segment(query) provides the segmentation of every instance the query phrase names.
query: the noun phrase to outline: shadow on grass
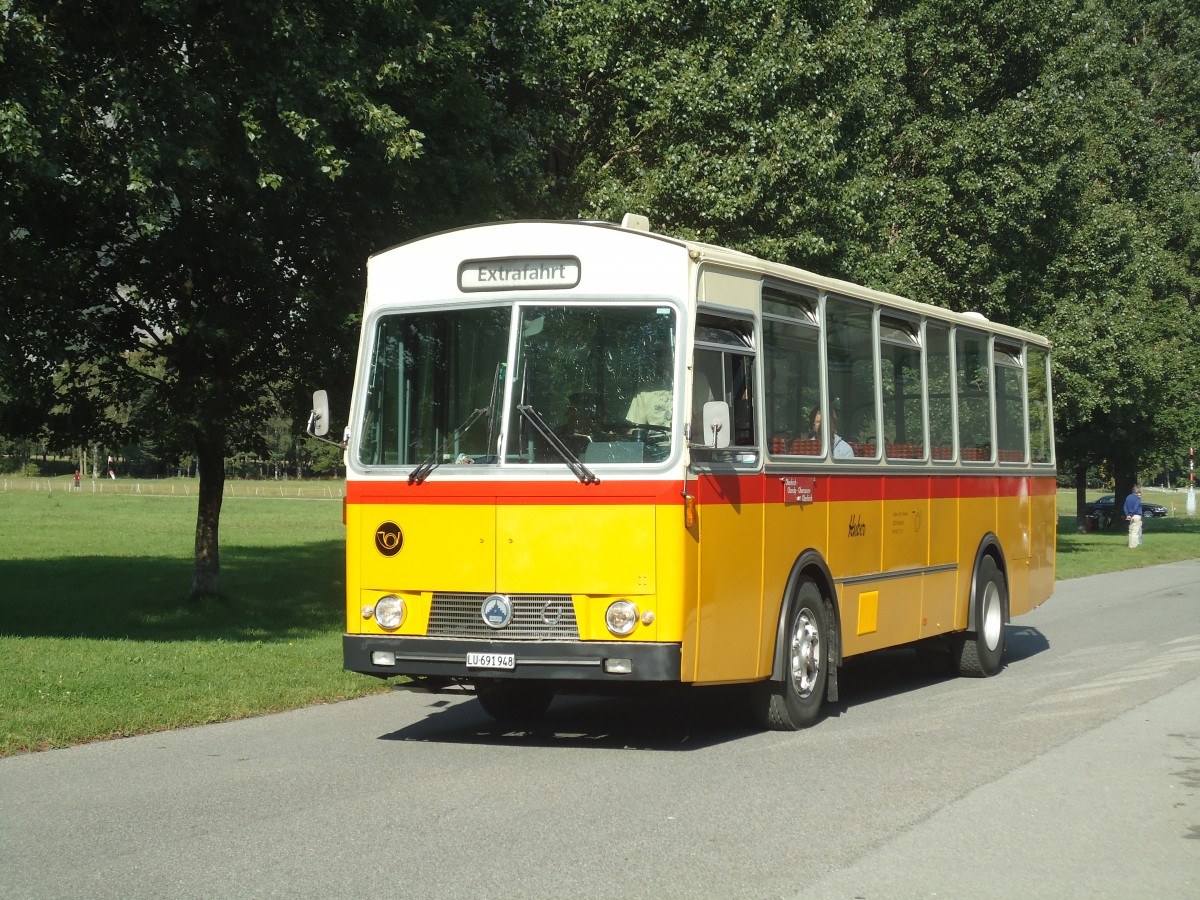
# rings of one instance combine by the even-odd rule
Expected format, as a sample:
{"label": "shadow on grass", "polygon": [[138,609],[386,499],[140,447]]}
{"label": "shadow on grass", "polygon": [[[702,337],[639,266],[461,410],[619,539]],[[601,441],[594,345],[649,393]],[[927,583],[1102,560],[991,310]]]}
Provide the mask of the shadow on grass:
{"label": "shadow on grass", "polygon": [[4,600],[0,607],[0,635],[35,637],[71,637],[157,641],[197,640],[270,641],[343,631],[345,611],[344,564],[345,544],[337,540],[319,543],[275,548],[230,547],[222,550],[221,597],[196,602],[186,600],[192,577],[192,561],[173,558],[93,557],[0,561],[0,581],[4,586]]}
{"label": "shadow on grass", "polygon": [[[1127,538],[1128,523],[1120,521],[1100,529],[1080,531],[1077,517],[1064,515],[1059,517],[1057,531],[1057,553],[1089,552],[1099,548],[1123,545]],[[1158,517],[1145,520],[1143,527],[1144,535],[1200,536],[1200,519],[1175,516],[1171,517]]]}

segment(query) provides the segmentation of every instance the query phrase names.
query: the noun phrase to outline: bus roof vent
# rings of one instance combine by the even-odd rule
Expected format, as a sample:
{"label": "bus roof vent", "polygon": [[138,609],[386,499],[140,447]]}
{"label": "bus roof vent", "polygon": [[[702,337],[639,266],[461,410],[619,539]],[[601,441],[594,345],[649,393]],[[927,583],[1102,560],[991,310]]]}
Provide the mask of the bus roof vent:
{"label": "bus roof vent", "polygon": [[967,311],[962,314],[968,318],[974,319],[978,321],[987,322],[989,321],[985,315],[977,311]]}
{"label": "bus roof vent", "polygon": [[647,216],[630,213],[626,213],[621,222],[621,227],[627,229],[636,231],[649,232],[650,228],[649,220]]}

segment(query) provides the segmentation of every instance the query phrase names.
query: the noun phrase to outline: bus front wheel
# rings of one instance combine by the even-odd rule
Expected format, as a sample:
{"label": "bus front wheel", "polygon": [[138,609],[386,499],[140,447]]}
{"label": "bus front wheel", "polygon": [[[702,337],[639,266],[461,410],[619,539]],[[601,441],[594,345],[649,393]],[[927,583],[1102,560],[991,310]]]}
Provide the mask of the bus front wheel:
{"label": "bus front wheel", "polygon": [[975,631],[956,634],[951,637],[951,649],[955,666],[959,675],[967,677],[989,677],[999,671],[1004,650],[1005,636],[1004,618],[1007,598],[1007,590],[1005,580],[994,558],[988,555],[983,557],[976,572],[974,597]]}
{"label": "bus front wheel", "polygon": [[811,579],[804,578],[799,585],[789,618],[784,652],[785,658],[783,682],[769,681],[755,685],[755,710],[762,725],[770,730],[791,731],[810,726],[817,721],[825,694],[829,662],[829,642],[824,600],[818,587]]}
{"label": "bus front wheel", "polygon": [[553,698],[553,690],[542,684],[529,682],[481,681],[475,685],[477,699],[486,713],[495,720],[505,723],[526,723],[537,720],[545,713]]}

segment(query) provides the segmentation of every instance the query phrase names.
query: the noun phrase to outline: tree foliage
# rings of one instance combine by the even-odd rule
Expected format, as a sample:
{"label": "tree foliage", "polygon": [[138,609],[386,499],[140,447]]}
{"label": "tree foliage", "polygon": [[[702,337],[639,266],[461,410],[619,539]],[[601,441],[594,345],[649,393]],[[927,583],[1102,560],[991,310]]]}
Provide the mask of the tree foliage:
{"label": "tree foliage", "polygon": [[114,403],[131,411],[127,431],[197,454],[201,476],[194,593],[215,593],[219,565],[217,533],[226,454],[256,445],[276,394],[292,406],[297,386],[308,378],[352,367],[342,328],[361,303],[363,260],[368,251],[429,228],[495,214],[504,205],[500,158],[511,139],[476,63],[488,38],[488,21],[471,7],[442,4],[430,14],[405,4],[360,1],[342,4],[135,0],[75,6],[32,0],[7,0],[0,9],[2,169],[4,336],[5,429],[21,431],[46,423],[59,432],[94,432]]}
{"label": "tree foliage", "polygon": [[0,0],[0,293],[0,433],[152,440],[160,453],[189,451],[202,460],[196,590],[214,590],[222,458],[237,449],[255,449],[274,409],[301,410],[312,379],[347,392],[365,256],[411,235],[509,215],[619,218],[626,210],[647,213],[660,231],[712,241],[1046,333],[1054,339],[1059,460],[1081,474],[1102,460],[1127,483],[1144,466],[1179,460],[1185,442],[1198,436],[1196,305],[1200,275],[1200,16],[1191,4],[1102,0],[882,0],[781,0],[459,0],[411,5],[384,0],[350,0],[344,4],[137,0],[66,6],[47,0]]}
{"label": "tree foliage", "polygon": [[1129,482],[1137,469],[1194,435],[1200,411],[1194,389],[1200,146],[1196,12],[1166,1],[1128,6],[1101,0],[1020,0],[1003,4],[941,0],[885,4],[652,2],[569,1],[550,4],[547,42],[555,47],[554,93],[568,100],[554,144],[570,197],[584,214],[615,218],[624,210],[644,210],[667,231],[711,240],[1049,334],[1054,340],[1060,460],[1079,472],[1104,459]]}

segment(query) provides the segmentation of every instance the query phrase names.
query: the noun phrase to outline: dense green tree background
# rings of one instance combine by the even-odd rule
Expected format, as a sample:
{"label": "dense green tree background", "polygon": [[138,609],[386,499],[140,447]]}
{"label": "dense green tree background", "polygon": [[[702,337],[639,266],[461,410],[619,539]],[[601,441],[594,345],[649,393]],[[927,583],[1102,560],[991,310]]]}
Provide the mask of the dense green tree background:
{"label": "dense green tree background", "polygon": [[403,4],[364,1],[340,4],[148,0],[71,4],[14,0],[0,4],[2,215],[5,254],[0,276],[4,298],[3,431],[47,429],[62,442],[105,432],[109,441],[152,440],[169,451],[194,454],[200,473],[194,594],[216,593],[219,568],[218,527],[227,455],[246,448],[266,454],[263,427],[278,404],[297,411],[305,383],[348,380],[353,344],[347,340],[361,296],[363,263],[368,252],[423,230],[505,212],[505,149],[516,140],[487,86],[490,22],[470,4],[438,3],[428,12]]}
{"label": "dense green tree background", "polygon": [[201,468],[195,593],[217,590],[219,505],[226,457],[241,450],[276,459],[289,443],[274,416],[303,420],[307,387],[323,382],[346,400],[366,255],[403,239],[453,225],[496,218],[649,215],[657,231],[719,243],[1043,332],[1054,338],[1059,466],[1078,478],[1103,465],[1122,491],[1140,474],[1182,464],[1198,427],[1196,305],[1200,283],[1200,12],[1191,4],[1105,0],[879,0],[781,0],[461,0],[415,4],[361,0],[341,4],[140,0],[65,5],[47,0],[0,0],[0,303],[0,434],[12,439],[39,436],[63,448],[85,440],[150,444],[161,457],[194,455]]}
{"label": "dense green tree background", "polygon": [[570,98],[554,147],[569,173],[563,193],[582,213],[615,219],[625,209],[645,209],[665,231],[709,240],[1046,333],[1054,339],[1060,466],[1078,476],[1080,504],[1085,473],[1102,463],[1125,492],[1139,472],[1180,465],[1198,426],[1195,329],[1200,239],[1200,38],[1197,10],[1164,1],[1127,5],[1095,0],[925,0],[915,3],[733,2],[576,2],[549,3],[547,43],[555,47],[554,94]]}

